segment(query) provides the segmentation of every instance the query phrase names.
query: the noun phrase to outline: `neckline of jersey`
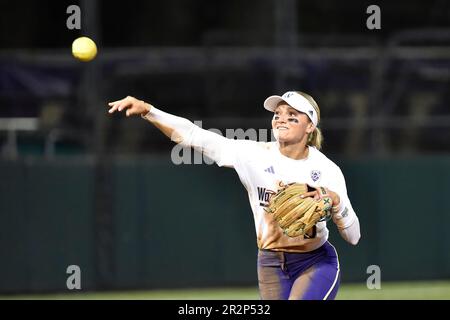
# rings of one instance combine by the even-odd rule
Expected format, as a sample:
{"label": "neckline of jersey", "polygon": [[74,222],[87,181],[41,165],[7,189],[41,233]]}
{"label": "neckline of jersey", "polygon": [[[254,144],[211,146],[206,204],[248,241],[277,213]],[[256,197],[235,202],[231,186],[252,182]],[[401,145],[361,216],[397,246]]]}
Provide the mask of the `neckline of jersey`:
{"label": "neckline of jersey", "polygon": [[308,156],[302,159],[294,159],[286,156],[282,154],[279,148],[279,146],[280,145],[276,144],[276,148],[275,148],[278,155],[282,157],[281,158],[285,159],[288,161],[297,162],[295,163],[301,162],[305,162],[310,159],[311,159],[312,154],[312,150],[311,146],[307,146],[308,148]]}

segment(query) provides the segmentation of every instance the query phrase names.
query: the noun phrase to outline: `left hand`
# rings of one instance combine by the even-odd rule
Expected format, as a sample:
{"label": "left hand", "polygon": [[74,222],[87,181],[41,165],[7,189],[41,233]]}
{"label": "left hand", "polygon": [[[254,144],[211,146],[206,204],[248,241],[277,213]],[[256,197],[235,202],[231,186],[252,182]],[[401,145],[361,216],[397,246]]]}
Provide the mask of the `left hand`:
{"label": "left hand", "polygon": [[[318,200],[326,196],[330,197],[332,201],[332,206],[337,206],[340,202],[340,198],[338,194],[331,190],[327,188],[318,186],[320,187],[311,187],[317,190],[309,192],[308,192],[301,195],[302,198],[307,197],[312,197],[316,200]],[[322,192],[319,190],[323,188]]]}

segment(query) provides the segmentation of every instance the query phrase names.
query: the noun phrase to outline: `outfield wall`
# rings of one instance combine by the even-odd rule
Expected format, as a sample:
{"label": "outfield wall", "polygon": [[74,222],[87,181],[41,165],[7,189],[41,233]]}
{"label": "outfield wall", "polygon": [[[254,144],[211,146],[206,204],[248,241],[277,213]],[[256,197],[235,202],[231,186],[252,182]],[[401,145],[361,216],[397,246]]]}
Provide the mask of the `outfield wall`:
{"label": "outfield wall", "polygon": [[[82,289],[154,288],[256,285],[256,244],[254,227],[246,192],[233,170],[204,165],[172,165],[168,158],[118,159],[97,162],[89,160],[46,160],[0,161],[0,292],[34,292],[66,290],[67,269],[68,265],[78,265],[81,269]],[[368,265],[380,265],[382,280],[442,279],[450,277],[450,234],[446,229],[450,222],[450,210],[445,202],[450,192],[450,157],[409,159],[335,161],[341,166],[347,181],[348,192],[361,221],[362,238],[358,246],[354,247],[341,240],[334,225],[330,223],[330,241],[337,247],[340,258],[343,282],[366,281]]]}

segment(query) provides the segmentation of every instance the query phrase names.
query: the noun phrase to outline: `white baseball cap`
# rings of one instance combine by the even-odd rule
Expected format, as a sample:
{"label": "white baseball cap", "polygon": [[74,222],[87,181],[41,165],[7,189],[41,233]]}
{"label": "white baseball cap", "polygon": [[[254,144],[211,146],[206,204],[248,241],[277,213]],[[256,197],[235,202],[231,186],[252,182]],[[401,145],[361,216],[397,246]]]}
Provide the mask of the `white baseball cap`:
{"label": "white baseball cap", "polygon": [[318,124],[318,117],[317,113],[315,109],[309,101],[305,97],[298,93],[294,91],[288,91],[281,96],[273,95],[267,98],[264,102],[264,108],[272,112],[274,112],[279,102],[284,101],[293,108],[307,115],[315,126],[319,125]]}

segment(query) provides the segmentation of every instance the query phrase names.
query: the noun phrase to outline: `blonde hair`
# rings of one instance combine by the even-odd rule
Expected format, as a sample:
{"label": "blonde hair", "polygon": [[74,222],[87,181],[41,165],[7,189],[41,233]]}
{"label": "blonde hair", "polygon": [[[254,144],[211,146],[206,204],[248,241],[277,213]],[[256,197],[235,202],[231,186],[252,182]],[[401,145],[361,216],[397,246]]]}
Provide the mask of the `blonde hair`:
{"label": "blonde hair", "polygon": [[[307,143],[308,146],[312,146],[319,150],[321,149],[323,141],[323,135],[320,129],[316,126],[313,132],[309,134],[308,138]],[[318,105],[316,101],[310,95],[300,91],[295,91],[299,94],[306,98],[314,108],[317,114],[318,124],[320,123],[320,110]]]}

